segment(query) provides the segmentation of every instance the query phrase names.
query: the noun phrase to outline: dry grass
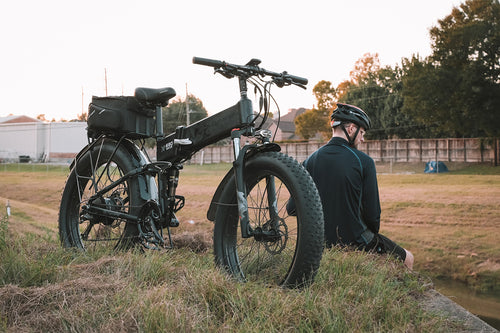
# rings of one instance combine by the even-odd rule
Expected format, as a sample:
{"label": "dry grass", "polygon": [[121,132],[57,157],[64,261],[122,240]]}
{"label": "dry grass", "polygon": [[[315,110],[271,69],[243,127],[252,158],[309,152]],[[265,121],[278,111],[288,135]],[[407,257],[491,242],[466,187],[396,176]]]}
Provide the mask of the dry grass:
{"label": "dry grass", "polygon": [[382,207],[382,231],[402,244],[413,252],[416,258],[416,269],[425,272],[434,277],[451,278],[465,282],[475,288],[484,290],[493,289],[500,290],[500,244],[496,233],[500,227],[500,176],[496,175],[481,176],[477,175],[415,175],[403,176],[385,175],[379,176]]}
{"label": "dry grass", "polygon": [[[381,231],[413,252],[416,257],[415,268],[434,277],[449,277],[465,282],[478,289],[500,289],[500,244],[497,240],[496,232],[500,227],[500,177],[498,169],[484,165],[468,166],[461,164],[454,164],[448,167],[453,171],[447,174],[423,174],[424,164],[393,164],[392,171],[399,174],[385,174],[389,165],[378,165],[380,194],[382,206],[382,224]],[[65,180],[63,172],[0,172],[0,210],[10,200],[13,214],[9,228],[18,233],[34,233],[42,235],[52,233],[56,237],[58,205]],[[182,169],[178,193],[186,197],[186,206],[177,214],[182,226],[172,231],[178,246],[192,247],[196,250],[207,250],[211,244],[212,223],[205,217],[214,189],[231,166],[221,164],[207,166],[189,165]],[[467,174],[476,171],[490,175]]]}
{"label": "dry grass", "polygon": [[426,332],[434,331],[453,332],[461,328],[460,324],[427,313],[417,305],[425,290],[425,281],[420,281],[417,275],[402,270],[400,264],[378,256],[361,253],[348,253],[334,249],[326,253],[315,284],[301,292],[251,283],[236,283],[215,268],[210,253],[199,254],[182,249],[163,254],[158,252],[138,253],[124,253],[87,258],[78,253],[60,261],[61,275],[55,275],[38,286],[3,285],[0,289],[0,329],[18,332],[50,332],[73,331],[98,332],[179,332],[213,332],[228,331],[232,332],[353,331],[393,331]]}

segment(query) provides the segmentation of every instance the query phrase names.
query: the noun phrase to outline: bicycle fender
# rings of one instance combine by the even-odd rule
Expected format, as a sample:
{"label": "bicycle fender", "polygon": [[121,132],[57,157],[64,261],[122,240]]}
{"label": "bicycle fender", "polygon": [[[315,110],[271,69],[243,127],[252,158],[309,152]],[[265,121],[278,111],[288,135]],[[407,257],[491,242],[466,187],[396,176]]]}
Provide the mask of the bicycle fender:
{"label": "bicycle fender", "polygon": [[87,145],[79,152],[77,154],[73,160],[70,165],[70,170],[72,170],[75,165],[77,160],[82,156],[94,146],[96,145],[96,143],[100,140],[95,140]]}
{"label": "bicycle fender", "polygon": [[[143,200],[149,200],[153,199],[159,201],[159,193],[154,177],[150,175],[146,174],[141,174],[137,176],[139,181],[140,195]],[[150,163],[149,158],[140,150],[138,146],[128,139],[124,139],[121,143],[121,146],[125,148],[132,158],[133,163],[135,168],[139,168]],[[101,143],[101,139],[97,139],[99,140],[95,140],[86,146],[77,154],[70,166],[71,171],[79,158],[84,155],[95,146]]]}
{"label": "bicycle fender", "polygon": [[[157,185],[154,177],[148,173],[138,174],[139,185],[141,198],[144,200],[154,200],[159,203],[159,193]],[[150,163],[151,163],[149,159],[145,153],[135,144],[131,141],[127,139],[122,141],[122,146],[124,146],[128,151],[133,158],[134,164],[137,168],[142,167]]]}
{"label": "bicycle fender", "polygon": [[[226,174],[221,182],[218,186],[214,194],[207,212],[207,219],[211,221],[215,221],[216,212],[218,203],[223,190],[234,176],[234,165]],[[247,150],[244,157],[245,161],[257,154],[263,152],[270,151],[274,151],[278,152],[281,151],[281,147],[275,143],[268,143],[259,146],[255,146]]]}

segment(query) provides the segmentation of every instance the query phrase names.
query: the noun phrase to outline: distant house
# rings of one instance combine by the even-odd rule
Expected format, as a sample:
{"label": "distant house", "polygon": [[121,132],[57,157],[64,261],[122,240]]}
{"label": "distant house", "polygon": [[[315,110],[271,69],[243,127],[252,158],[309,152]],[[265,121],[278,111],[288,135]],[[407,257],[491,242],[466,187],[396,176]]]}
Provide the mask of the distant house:
{"label": "distant house", "polygon": [[302,138],[295,134],[295,125],[294,121],[297,116],[305,112],[307,110],[304,108],[299,108],[297,109],[289,109],[289,112],[283,116],[279,118],[279,123],[278,119],[274,119],[270,129],[274,133],[277,127],[275,141],[296,140],[301,140]]}
{"label": "distant house", "polygon": [[40,120],[23,115],[8,115],[10,116],[0,117],[0,124],[5,124],[22,123],[26,123],[41,122]]}

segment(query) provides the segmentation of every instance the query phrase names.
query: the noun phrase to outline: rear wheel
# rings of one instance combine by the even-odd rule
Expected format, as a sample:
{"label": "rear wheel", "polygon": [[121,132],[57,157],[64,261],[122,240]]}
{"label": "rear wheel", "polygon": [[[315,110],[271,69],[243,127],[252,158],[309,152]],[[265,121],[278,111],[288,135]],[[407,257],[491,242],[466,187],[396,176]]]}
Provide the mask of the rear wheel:
{"label": "rear wheel", "polygon": [[136,168],[128,151],[122,145],[116,149],[116,141],[104,138],[88,151],[79,157],[69,176],[62,196],[59,217],[59,233],[62,244],[66,247],[74,247],[86,250],[128,248],[137,240],[138,232],[137,223],[130,222],[123,219],[100,215],[88,208],[91,206],[119,213],[137,215],[145,201],[140,198],[138,177],[131,177],[106,191],[97,199],[90,203],[89,199],[96,193],[117,180],[125,174]]}
{"label": "rear wheel", "polygon": [[[245,162],[244,177],[247,190],[248,211],[251,226],[255,233],[250,238],[242,238],[238,214],[234,177],[227,183],[218,202],[214,232],[214,250],[217,264],[224,268],[235,277],[242,280],[262,280],[290,287],[302,286],[313,280],[319,266],[323,249],[324,225],[322,207],[316,187],[309,174],[297,161],[283,154],[274,152],[264,152],[251,157]],[[286,206],[290,197],[294,200],[296,208],[296,216],[292,216],[287,213]],[[269,200],[269,191],[273,189],[276,197],[275,205],[277,216],[273,216],[272,204]],[[274,187],[268,185],[274,181]]]}

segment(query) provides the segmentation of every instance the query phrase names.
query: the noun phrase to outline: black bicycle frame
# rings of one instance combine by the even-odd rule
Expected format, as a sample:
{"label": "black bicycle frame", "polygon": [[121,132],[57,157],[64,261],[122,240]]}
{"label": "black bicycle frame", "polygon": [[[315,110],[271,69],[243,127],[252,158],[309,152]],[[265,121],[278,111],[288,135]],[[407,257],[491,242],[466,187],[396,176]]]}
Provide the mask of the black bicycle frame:
{"label": "black bicycle frame", "polygon": [[242,98],[237,104],[212,116],[203,119],[188,126],[181,126],[177,127],[175,132],[158,141],[157,146],[157,161],[169,161],[175,164],[187,159],[196,152],[208,145],[212,144],[231,135],[231,131],[235,128],[247,129],[252,122],[254,117],[252,109],[252,102],[247,98]]}
{"label": "black bicycle frame", "polygon": [[[256,232],[250,227],[248,212],[248,204],[246,198],[246,188],[244,180],[244,159],[246,152],[257,147],[257,145],[247,145],[240,149],[240,140],[242,135],[254,135],[253,123],[255,119],[251,100],[248,99],[246,77],[239,77],[239,83],[241,98],[237,104],[212,116],[203,119],[188,126],[178,126],[176,131],[157,142],[157,161],[168,161],[172,163],[174,172],[170,173],[167,187],[163,186],[166,180],[159,177],[160,194],[163,189],[168,188],[170,192],[159,195],[169,201],[168,205],[172,206],[178,179],[178,168],[174,166],[187,159],[199,150],[224,138],[231,137],[233,145],[234,155],[233,167],[236,186],[237,203],[241,226],[242,237],[247,238],[253,236]],[[266,177],[270,217],[275,220],[278,215],[276,204],[274,177]],[[167,204],[161,203],[162,210]],[[275,146],[269,148],[275,151]]]}
{"label": "black bicycle frame", "polygon": [[[162,113],[161,106],[156,107],[156,120],[157,162],[150,163],[139,166],[111,184],[96,192],[89,200],[90,207],[84,208],[91,214],[126,219],[134,223],[139,223],[139,217],[94,206],[91,203],[108,191],[132,177],[141,177],[145,174],[158,175],[159,198],[146,198],[147,181],[139,182],[141,194],[145,200],[157,199],[162,215],[162,226],[178,226],[174,213],[184,206],[184,197],[176,195],[179,173],[182,168],[182,162],[189,159],[193,154],[205,147],[227,137],[231,137],[233,145],[234,154],[233,171],[235,182],[238,211],[240,219],[242,237],[247,238],[253,236],[262,238],[267,236],[273,237],[262,230],[253,230],[249,222],[247,197],[244,175],[245,156],[265,150],[280,151],[279,146],[270,142],[263,137],[264,145],[251,144],[240,147],[241,136],[251,136],[255,134],[254,123],[255,117],[253,113],[252,103],[247,96],[246,78],[240,76],[239,80],[241,99],[237,104],[212,116],[203,119],[188,126],[179,126],[174,133],[164,137],[162,129]],[[278,214],[276,200],[274,177],[266,176],[266,186],[271,222],[277,222]],[[219,186],[210,206],[208,216],[212,216],[216,199],[228,181],[230,177],[226,176]],[[78,155],[79,156],[93,147],[98,140],[96,140]],[[123,141],[123,136],[117,143],[117,148]]]}

